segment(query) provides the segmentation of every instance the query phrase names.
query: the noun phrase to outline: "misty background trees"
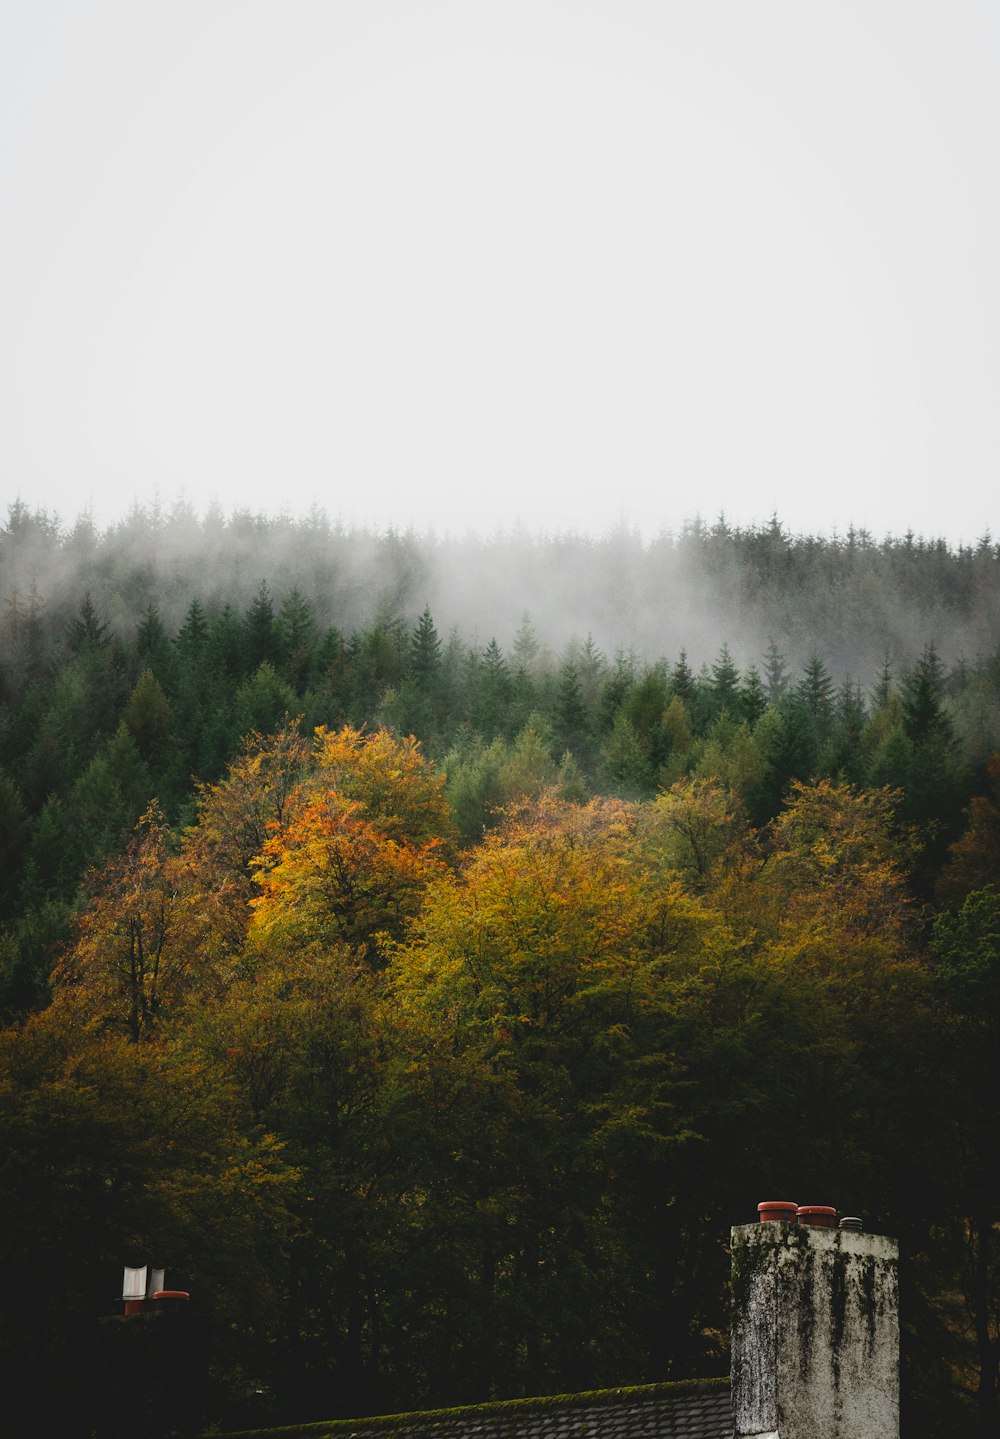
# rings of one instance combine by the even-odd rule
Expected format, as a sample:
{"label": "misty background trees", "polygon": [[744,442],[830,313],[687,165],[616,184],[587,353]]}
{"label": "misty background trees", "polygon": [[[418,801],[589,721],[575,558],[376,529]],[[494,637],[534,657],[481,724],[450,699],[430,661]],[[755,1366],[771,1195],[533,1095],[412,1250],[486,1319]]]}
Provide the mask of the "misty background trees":
{"label": "misty background trees", "polygon": [[6,1365],[60,1412],[56,1371],[87,1383],[81,1327],[108,1307],[108,1285],[133,1254],[180,1268],[211,1319],[215,1414],[233,1420],[318,1417],[711,1372],[726,1366],[725,1235],[770,1190],[850,1208],[900,1234],[905,1254],[907,1434],[991,1433],[996,1419],[1000,1264],[996,1181],[1000,707],[1000,549],[848,534],[824,539],[700,524],[644,545],[635,535],[447,537],[348,532],[324,520],[137,510],[104,533],[14,505],[0,537],[0,1066],[0,1226],[6,1237],[10,1294],[63,1292],[57,1316],[40,1298],[0,1315]]}

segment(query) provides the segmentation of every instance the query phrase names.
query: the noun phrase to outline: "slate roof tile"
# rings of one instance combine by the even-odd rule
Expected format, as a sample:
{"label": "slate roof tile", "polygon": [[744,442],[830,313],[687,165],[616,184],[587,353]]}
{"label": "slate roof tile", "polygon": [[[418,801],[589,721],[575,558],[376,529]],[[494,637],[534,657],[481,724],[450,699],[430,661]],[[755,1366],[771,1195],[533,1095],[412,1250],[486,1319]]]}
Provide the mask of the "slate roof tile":
{"label": "slate roof tile", "polygon": [[[351,1421],[295,1426],[270,1432],[274,1439],[733,1439],[729,1381],[717,1380],[654,1385],[549,1398],[520,1400]],[[255,1431],[263,1439],[269,1431]]]}

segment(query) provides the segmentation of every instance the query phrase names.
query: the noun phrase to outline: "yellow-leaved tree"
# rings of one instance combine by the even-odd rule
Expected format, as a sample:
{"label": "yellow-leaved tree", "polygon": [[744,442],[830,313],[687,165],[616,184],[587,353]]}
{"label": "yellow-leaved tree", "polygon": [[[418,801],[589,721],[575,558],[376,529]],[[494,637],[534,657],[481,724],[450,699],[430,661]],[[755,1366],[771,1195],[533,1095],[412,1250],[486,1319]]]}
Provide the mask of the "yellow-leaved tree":
{"label": "yellow-leaved tree", "polygon": [[451,835],[443,777],[426,761],[413,737],[400,740],[383,730],[370,734],[346,727],[335,733],[317,729],[311,771],[293,795],[285,822],[274,826],[254,864],[259,893],[253,903],[252,933],[257,940],[345,945],[375,966],[382,964],[387,944],[401,936],[406,920],[418,911],[426,885],[442,871]]}
{"label": "yellow-leaved tree", "polygon": [[190,994],[210,992],[216,982],[211,965],[213,922],[211,912],[191,889],[183,860],[176,854],[170,829],[155,801],[141,818],[123,854],[110,859],[89,877],[90,903],[77,919],[75,939],[54,970],[52,980],[55,1002],[73,1007],[89,1022],[126,1035],[134,1044],[149,1039],[160,1022]]}

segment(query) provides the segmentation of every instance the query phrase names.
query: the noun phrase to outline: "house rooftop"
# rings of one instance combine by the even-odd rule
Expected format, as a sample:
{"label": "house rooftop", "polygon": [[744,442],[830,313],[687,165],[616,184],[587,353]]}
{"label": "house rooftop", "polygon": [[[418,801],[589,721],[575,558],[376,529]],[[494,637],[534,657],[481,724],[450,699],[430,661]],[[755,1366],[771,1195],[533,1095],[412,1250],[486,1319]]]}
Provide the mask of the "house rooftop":
{"label": "house rooftop", "polygon": [[539,1398],[523,1399],[352,1420],[327,1421],[229,1434],[219,1439],[331,1439],[730,1439],[734,1432],[728,1379],[657,1384]]}

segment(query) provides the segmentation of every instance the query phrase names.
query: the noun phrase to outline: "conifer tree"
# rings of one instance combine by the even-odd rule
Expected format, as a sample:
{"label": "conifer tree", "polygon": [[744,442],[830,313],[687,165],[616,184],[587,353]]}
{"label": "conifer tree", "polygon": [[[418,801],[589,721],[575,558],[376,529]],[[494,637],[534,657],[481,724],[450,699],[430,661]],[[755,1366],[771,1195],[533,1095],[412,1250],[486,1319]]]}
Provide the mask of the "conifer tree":
{"label": "conifer tree", "polygon": [[894,692],[892,662],[887,651],[883,657],[882,663],[872,691],[871,698],[872,710],[876,712],[886,709],[889,705]]}
{"label": "conifer tree", "polygon": [[832,713],[834,692],[833,682],[821,658],[817,655],[813,655],[804,667],[802,678],[796,686],[794,692],[795,700],[802,710],[822,727],[826,725]]}
{"label": "conifer tree", "polygon": [[200,667],[207,657],[207,646],[209,630],[208,622],[203,606],[196,596],[189,605],[184,622],[176,637],[175,645],[185,671],[190,672]]}
{"label": "conifer tree", "polygon": [[230,686],[236,686],[246,675],[245,667],[247,650],[243,624],[229,602],[211,621],[208,646],[213,669]]}
{"label": "conifer tree", "polygon": [[682,648],[677,661],[672,670],[669,681],[671,693],[680,699],[690,710],[696,697],[697,687],[695,677],[687,661],[686,650]]}
{"label": "conifer tree", "polygon": [[110,643],[107,622],[99,619],[89,589],[80,604],[77,615],[70,623],[67,634],[67,644],[72,653],[79,654],[104,648]]}
{"label": "conifer tree", "polygon": [[784,696],[788,683],[788,673],[785,658],[778,649],[772,636],[765,653],[764,680],[769,703],[773,705],[778,704]]}
{"label": "conifer tree", "polygon": [[246,613],[244,621],[247,672],[253,673],[265,662],[273,664],[277,657],[277,641],[273,603],[268,585],[265,579],[261,584]]}
{"label": "conifer tree", "polygon": [[136,628],[133,661],[129,669],[134,679],[148,667],[163,681],[171,683],[174,654],[158,608],[150,603]]}
{"label": "conifer tree", "polygon": [[724,642],[711,668],[711,702],[713,715],[721,714],[724,710],[734,717],[738,714],[740,677],[727,645]]}
{"label": "conifer tree", "polygon": [[411,635],[407,675],[415,681],[419,687],[425,690],[431,690],[437,678],[441,662],[441,642],[429,608],[425,606]]}
{"label": "conifer tree", "polygon": [[141,755],[150,763],[158,760],[170,733],[172,721],[171,708],[163,689],[152,670],[146,667],[133,689],[123,716],[125,727],[131,735]]}
{"label": "conifer tree", "polygon": [[304,692],[308,679],[315,636],[315,623],[311,606],[296,586],[284,596],[274,627],[274,643],[278,666],[282,675],[299,695]]}
{"label": "conifer tree", "polygon": [[475,682],[477,724],[487,741],[500,734],[507,735],[512,726],[511,705],[513,694],[513,683],[507,661],[494,637],[483,650],[477,668]]}
{"label": "conifer tree", "polygon": [[756,666],[751,664],[741,678],[739,692],[739,712],[752,728],[768,706],[768,698]]}

